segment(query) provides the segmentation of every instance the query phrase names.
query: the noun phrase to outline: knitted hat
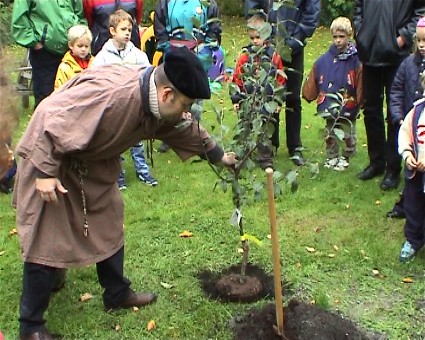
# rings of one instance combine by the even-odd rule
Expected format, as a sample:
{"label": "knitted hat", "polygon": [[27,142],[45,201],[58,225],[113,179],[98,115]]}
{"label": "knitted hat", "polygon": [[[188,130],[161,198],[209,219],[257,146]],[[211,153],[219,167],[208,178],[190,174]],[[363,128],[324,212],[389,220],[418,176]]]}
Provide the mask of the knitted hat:
{"label": "knitted hat", "polygon": [[425,17],[421,17],[418,22],[417,25],[417,27],[425,27]]}
{"label": "knitted hat", "polygon": [[167,77],[174,86],[178,90],[184,95],[192,99],[210,99],[211,93],[209,85],[208,76],[201,62],[195,53],[184,46],[181,47],[171,46],[166,52],[164,56],[164,70]]}

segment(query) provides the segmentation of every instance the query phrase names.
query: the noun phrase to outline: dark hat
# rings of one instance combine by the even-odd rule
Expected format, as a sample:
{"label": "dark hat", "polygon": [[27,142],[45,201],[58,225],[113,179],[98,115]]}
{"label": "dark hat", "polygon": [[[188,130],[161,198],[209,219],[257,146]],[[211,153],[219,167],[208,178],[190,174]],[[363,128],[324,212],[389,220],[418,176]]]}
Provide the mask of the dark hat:
{"label": "dark hat", "polygon": [[184,46],[180,47],[174,46],[170,46],[164,56],[164,70],[167,77],[176,89],[189,98],[194,99],[211,99],[211,93],[209,85],[208,76],[201,62],[198,58],[196,54]]}

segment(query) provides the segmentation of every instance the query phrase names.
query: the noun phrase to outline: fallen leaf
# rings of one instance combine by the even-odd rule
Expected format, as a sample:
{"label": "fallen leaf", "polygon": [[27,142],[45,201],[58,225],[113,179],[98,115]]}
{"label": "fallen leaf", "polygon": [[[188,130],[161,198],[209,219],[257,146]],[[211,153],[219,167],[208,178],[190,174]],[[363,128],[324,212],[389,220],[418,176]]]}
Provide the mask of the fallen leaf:
{"label": "fallen leaf", "polygon": [[376,200],[375,204],[377,205],[381,205],[381,201],[380,200]]}
{"label": "fallen leaf", "polygon": [[93,298],[93,296],[89,293],[84,293],[84,294],[80,296],[80,300],[81,302],[85,302]]}
{"label": "fallen leaf", "polygon": [[306,249],[309,253],[313,253],[317,251],[316,250],[314,247],[305,247]]}
{"label": "fallen leaf", "polygon": [[16,228],[12,228],[14,229],[10,230],[9,234],[12,235],[18,234],[17,233],[17,229]]}
{"label": "fallen leaf", "polygon": [[339,251],[339,247],[336,245],[334,245],[333,248],[335,251]]}
{"label": "fallen leaf", "polygon": [[244,250],[242,248],[238,248],[237,251],[239,254],[243,254]]}
{"label": "fallen leaf", "polygon": [[154,320],[150,320],[147,325],[147,330],[150,331],[156,328],[156,324]]}
{"label": "fallen leaf", "polygon": [[171,160],[167,160],[167,163],[170,164],[171,164]]}
{"label": "fallen leaf", "polygon": [[346,207],[346,209],[350,209],[350,205],[348,204],[344,207]]}
{"label": "fallen leaf", "polygon": [[315,227],[314,230],[314,232],[318,233],[319,232],[323,230],[319,227]]}
{"label": "fallen leaf", "polygon": [[335,256],[335,254],[331,253],[329,254],[328,255],[329,258],[334,258]]}
{"label": "fallen leaf", "polygon": [[140,309],[136,306],[133,306],[132,308],[134,312],[136,312]]}
{"label": "fallen leaf", "polygon": [[114,331],[119,331],[121,327],[120,326],[118,323],[117,325],[115,325],[114,329],[116,330]]}
{"label": "fallen leaf", "polygon": [[374,276],[378,276],[380,274],[379,270],[374,269],[373,268],[372,273]]}
{"label": "fallen leaf", "polygon": [[0,251],[0,256],[4,255],[5,251]]}
{"label": "fallen leaf", "polygon": [[165,282],[160,282],[160,284],[163,288],[168,289],[172,288],[174,286],[171,284],[169,284]]}
{"label": "fallen leaf", "polygon": [[412,283],[414,282],[413,278],[409,277],[406,277],[402,279],[402,282],[405,283]]}
{"label": "fallen leaf", "polygon": [[193,233],[189,232],[191,231],[185,230],[183,232],[179,234],[179,237],[192,237],[193,235]]}
{"label": "fallen leaf", "polygon": [[307,125],[305,125],[305,129],[308,130],[309,128],[309,126]]}
{"label": "fallen leaf", "polygon": [[268,234],[267,237],[267,239],[271,239],[272,238],[271,234]]}

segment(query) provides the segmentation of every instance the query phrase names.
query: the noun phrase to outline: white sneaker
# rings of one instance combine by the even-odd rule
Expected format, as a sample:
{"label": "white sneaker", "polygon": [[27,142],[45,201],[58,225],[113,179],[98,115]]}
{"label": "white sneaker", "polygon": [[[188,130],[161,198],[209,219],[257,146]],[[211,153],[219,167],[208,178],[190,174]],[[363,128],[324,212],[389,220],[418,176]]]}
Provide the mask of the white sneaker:
{"label": "white sneaker", "polygon": [[346,169],[349,165],[348,158],[346,158],[343,156],[342,156],[338,159],[338,163],[334,166],[334,170],[337,171],[342,171],[346,170]]}
{"label": "white sneaker", "polygon": [[332,168],[335,167],[338,163],[338,158],[328,158],[324,163],[324,167],[330,169],[328,168]]}

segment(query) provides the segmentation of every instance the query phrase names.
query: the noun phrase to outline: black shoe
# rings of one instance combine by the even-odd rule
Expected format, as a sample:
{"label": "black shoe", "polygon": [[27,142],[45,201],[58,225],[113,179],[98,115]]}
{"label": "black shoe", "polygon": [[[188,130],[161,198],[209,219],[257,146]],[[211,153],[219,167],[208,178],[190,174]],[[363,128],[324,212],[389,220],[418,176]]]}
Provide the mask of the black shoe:
{"label": "black shoe", "polygon": [[370,164],[361,172],[357,174],[357,178],[361,180],[369,180],[380,175],[384,173],[384,168],[381,168],[374,165]]}
{"label": "black shoe", "polygon": [[290,158],[295,165],[297,166],[301,166],[305,164],[305,161],[302,155],[301,151],[296,151],[292,153],[290,153]]}
{"label": "black shoe", "polygon": [[389,218],[398,219],[402,219],[406,217],[404,212],[401,212],[392,210],[388,212],[387,212],[386,216]]}
{"label": "black shoe", "polygon": [[387,172],[384,177],[380,185],[381,190],[387,191],[385,190],[391,190],[397,188],[399,184],[400,180],[400,174],[395,173],[391,172]]}

